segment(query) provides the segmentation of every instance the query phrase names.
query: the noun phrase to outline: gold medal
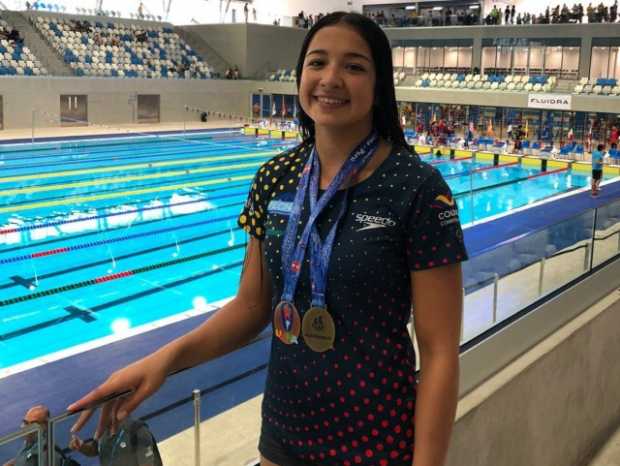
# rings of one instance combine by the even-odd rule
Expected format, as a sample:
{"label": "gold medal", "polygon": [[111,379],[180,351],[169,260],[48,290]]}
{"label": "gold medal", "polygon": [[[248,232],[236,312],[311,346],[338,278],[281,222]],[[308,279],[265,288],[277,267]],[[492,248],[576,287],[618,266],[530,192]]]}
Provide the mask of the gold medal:
{"label": "gold medal", "polygon": [[277,338],[283,343],[288,345],[293,344],[297,344],[300,332],[300,317],[298,312],[293,303],[286,301],[281,301],[275,308],[273,323],[274,327],[274,332]]}
{"label": "gold medal", "polygon": [[327,309],[319,307],[311,307],[304,315],[302,323],[302,332],[305,343],[314,351],[320,353],[334,348],[335,336],[335,324],[333,319]]}

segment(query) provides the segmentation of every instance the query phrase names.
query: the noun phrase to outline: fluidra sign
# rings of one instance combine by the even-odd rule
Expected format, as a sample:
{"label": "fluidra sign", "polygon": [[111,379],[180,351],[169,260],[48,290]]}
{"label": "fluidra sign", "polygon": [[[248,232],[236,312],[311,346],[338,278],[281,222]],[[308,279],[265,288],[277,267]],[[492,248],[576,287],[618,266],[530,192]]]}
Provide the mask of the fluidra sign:
{"label": "fluidra sign", "polygon": [[554,110],[571,110],[572,96],[560,94],[537,94],[528,94],[528,108],[534,108]]}

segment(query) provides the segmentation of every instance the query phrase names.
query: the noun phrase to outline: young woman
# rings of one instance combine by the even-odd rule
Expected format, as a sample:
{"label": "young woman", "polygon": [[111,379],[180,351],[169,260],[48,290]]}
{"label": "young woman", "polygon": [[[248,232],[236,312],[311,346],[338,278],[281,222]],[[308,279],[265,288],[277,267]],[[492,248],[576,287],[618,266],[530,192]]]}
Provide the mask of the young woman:
{"label": "young woman", "polygon": [[[443,466],[455,412],[458,382],[458,356],[462,301],[460,264],[466,254],[454,199],[438,172],[409,151],[398,121],[389,41],[373,21],[353,13],[332,13],[318,21],[305,38],[297,67],[298,90],[303,141],[298,147],[267,162],[257,174],[239,222],[251,236],[238,296],[200,327],[149,356],[113,374],[104,384],[70,407],[74,410],[114,392],[134,388],[129,398],[104,406],[99,428],[118,422],[162,384],[167,372],[207,361],[242,346],[271,321],[274,333],[263,405],[260,446],[262,466],[351,465]],[[413,306],[421,360],[421,381],[415,381],[415,357],[407,326]],[[90,413],[83,414],[75,429],[82,426]]]}

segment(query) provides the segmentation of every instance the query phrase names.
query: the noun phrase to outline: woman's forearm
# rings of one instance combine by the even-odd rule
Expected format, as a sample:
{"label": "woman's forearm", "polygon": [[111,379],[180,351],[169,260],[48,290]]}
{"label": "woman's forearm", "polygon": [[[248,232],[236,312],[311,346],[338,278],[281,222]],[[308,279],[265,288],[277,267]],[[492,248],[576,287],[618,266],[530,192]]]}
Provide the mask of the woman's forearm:
{"label": "woman's forearm", "polygon": [[218,311],[207,321],[192,331],[164,346],[151,356],[157,358],[166,368],[168,373],[203,363],[236,350],[251,341],[269,322],[270,308],[265,309],[266,304],[255,304],[249,303],[242,299],[235,298]]}
{"label": "woman's forearm", "polygon": [[422,368],[420,381],[417,391],[415,417],[415,430],[414,457],[413,466],[444,466],[446,456],[455,416],[458,393],[459,365],[458,354],[422,356],[421,364]]}

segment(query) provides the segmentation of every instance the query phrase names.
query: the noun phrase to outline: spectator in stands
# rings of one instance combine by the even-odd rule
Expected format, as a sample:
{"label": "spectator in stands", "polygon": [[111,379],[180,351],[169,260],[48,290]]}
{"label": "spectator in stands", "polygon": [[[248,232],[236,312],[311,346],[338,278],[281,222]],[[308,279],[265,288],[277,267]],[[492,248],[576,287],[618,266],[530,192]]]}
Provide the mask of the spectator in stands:
{"label": "spectator in stands", "polygon": [[[4,466],[38,466],[39,462],[38,453],[38,438],[36,432],[26,436],[23,446],[18,452],[15,458],[5,463]],[[22,428],[32,424],[39,424],[43,430],[41,435],[43,442],[43,446],[42,450],[45,458],[47,454],[47,426],[50,415],[49,409],[43,405],[38,405],[29,409],[26,413],[22,422]],[[73,466],[69,459],[65,457],[60,448],[56,447],[55,463],[54,466]],[[44,459],[42,464],[48,464]]]}
{"label": "spectator in stands", "polygon": [[511,7],[507,6],[504,12],[504,24],[509,24],[510,18],[510,8]]}
{"label": "spectator in stands", "polygon": [[144,5],[142,1],[140,1],[137,12],[138,14],[138,18],[143,19],[144,17]]}
{"label": "spectator in stands", "polygon": [[233,74],[231,68],[227,68],[225,72],[225,79],[233,79]]}
{"label": "spectator in stands", "polygon": [[611,128],[609,140],[610,145],[613,144],[617,144],[619,140],[620,136],[620,133],[617,127],[615,125]]}
{"label": "spectator in stands", "polygon": [[32,9],[32,6],[30,2],[28,1],[26,1],[25,4],[28,11]]}
{"label": "spectator in stands", "polygon": [[586,9],[588,19],[588,23],[593,23],[594,21],[594,9],[591,2],[588,6]]}
{"label": "spectator in stands", "polygon": [[144,31],[138,30],[137,32],[136,30],[135,36],[137,41],[142,43],[147,41],[147,35],[146,31]]}
{"label": "spectator in stands", "polygon": [[256,24],[257,20],[257,12],[255,7],[254,8],[253,6],[252,11],[253,20]]}
{"label": "spectator in stands", "polygon": [[23,38],[20,37],[20,33],[17,29],[13,27],[10,31],[7,36],[7,40],[15,42],[17,44],[23,44]]}
{"label": "spectator in stands", "polygon": [[618,4],[617,0],[614,0],[614,2],[610,8],[609,11],[609,19],[611,23],[615,23],[617,19],[618,15]]}
{"label": "spectator in stands", "polygon": [[240,79],[240,73],[238,68],[235,64],[232,70],[232,79],[236,80]]}
{"label": "spectator in stands", "polygon": [[515,16],[515,7],[514,3],[511,7],[510,16],[510,23],[513,24],[514,24]]}
{"label": "spectator in stands", "polygon": [[244,12],[244,19],[246,24],[248,23],[249,11],[249,7],[248,2],[245,2],[243,10]]}

